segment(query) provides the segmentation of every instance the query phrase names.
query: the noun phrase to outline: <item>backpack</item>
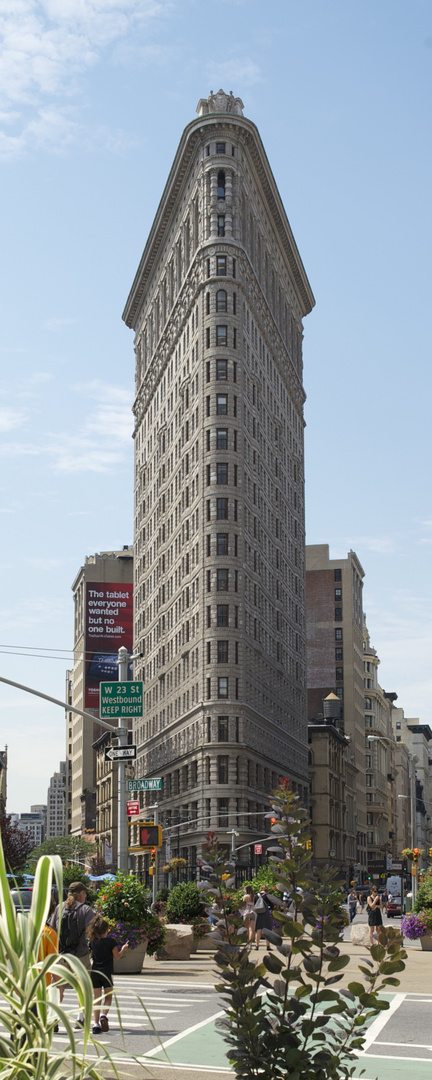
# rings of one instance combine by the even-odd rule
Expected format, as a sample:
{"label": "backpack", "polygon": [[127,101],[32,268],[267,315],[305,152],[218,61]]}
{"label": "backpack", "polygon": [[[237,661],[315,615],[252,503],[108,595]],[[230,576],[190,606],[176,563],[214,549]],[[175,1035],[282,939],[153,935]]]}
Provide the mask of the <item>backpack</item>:
{"label": "backpack", "polygon": [[254,905],[254,909],[255,913],[260,913],[265,912],[267,907],[263,898],[262,894],[259,893],[256,900]]}
{"label": "backpack", "polygon": [[80,940],[82,932],[82,925],[79,925],[78,911],[84,905],[80,904],[77,908],[63,908],[61,921],[58,938],[58,952],[63,954],[68,953],[76,954],[76,950]]}

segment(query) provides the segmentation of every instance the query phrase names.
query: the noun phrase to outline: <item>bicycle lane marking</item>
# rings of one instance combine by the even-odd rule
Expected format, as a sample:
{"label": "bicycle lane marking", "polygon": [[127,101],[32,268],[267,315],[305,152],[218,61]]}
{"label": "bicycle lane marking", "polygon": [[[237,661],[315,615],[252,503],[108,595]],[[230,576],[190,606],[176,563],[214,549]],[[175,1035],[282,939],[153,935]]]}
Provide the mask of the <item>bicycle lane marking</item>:
{"label": "bicycle lane marking", "polygon": [[[232,1074],[232,1070],[226,1066],[226,1056],[225,1043],[222,1036],[215,1026],[215,1022],[225,1015],[225,1010],[220,1011],[195,1025],[188,1028],[148,1051],[142,1056],[141,1060],[152,1058],[156,1061],[163,1062],[169,1061],[173,1066],[182,1065],[202,1065],[203,1057],[203,1049],[205,1052],[206,1067],[212,1065],[217,1069],[225,1068],[227,1072]],[[176,1060],[174,1061],[167,1052],[167,1048],[180,1043],[184,1044],[177,1047],[181,1054],[176,1053]],[[211,1025],[210,1030],[206,1032],[206,1037],[203,1041],[203,1029]]]}

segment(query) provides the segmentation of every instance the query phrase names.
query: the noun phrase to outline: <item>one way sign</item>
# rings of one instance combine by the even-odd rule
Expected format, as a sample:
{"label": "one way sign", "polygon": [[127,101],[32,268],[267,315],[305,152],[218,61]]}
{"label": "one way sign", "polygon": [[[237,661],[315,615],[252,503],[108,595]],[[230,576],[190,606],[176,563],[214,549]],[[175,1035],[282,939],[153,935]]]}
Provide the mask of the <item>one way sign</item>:
{"label": "one way sign", "polygon": [[123,759],[130,759],[128,760],[136,759],[137,753],[137,745],[129,745],[125,747],[110,747],[105,749],[105,761],[117,761]]}

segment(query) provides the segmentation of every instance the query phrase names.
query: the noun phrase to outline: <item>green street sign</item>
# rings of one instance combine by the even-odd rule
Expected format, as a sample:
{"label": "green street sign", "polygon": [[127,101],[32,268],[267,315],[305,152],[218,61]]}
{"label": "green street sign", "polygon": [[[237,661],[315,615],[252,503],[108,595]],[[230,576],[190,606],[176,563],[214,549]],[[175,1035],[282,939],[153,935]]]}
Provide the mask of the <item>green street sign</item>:
{"label": "green street sign", "polygon": [[116,718],[143,717],[143,682],[100,682],[100,693],[99,716],[104,719]]}
{"label": "green street sign", "polygon": [[139,791],[162,790],[162,778],[146,778],[148,779],[140,778],[142,779],[128,780],[127,783],[127,790],[130,792],[135,791]]}

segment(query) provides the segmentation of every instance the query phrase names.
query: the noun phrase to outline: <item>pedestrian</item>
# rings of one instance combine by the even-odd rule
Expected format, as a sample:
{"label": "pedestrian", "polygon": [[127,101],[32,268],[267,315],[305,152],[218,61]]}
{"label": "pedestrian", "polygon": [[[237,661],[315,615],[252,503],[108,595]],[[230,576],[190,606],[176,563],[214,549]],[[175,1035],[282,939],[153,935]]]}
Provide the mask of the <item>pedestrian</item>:
{"label": "pedestrian", "polygon": [[360,911],[362,915],[364,908],[367,903],[367,894],[364,889],[363,890],[360,895]]}
{"label": "pedestrian", "polygon": [[357,903],[358,899],[357,895],[356,890],[352,887],[348,895],[347,902],[348,902],[349,922],[352,923],[355,917],[357,910]]}
{"label": "pedestrian", "polygon": [[385,888],[382,894],[382,902],[385,913],[387,913],[387,908],[389,899],[389,895],[386,889]]}
{"label": "pedestrian", "polygon": [[[89,972],[91,967],[89,951],[87,941],[87,929],[95,914],[91,906],[86,903],[87,897],[87,888],[82,882],[74,882],[69,885],[67,897],[62,909],[62,919],[59,927],[59,920],[60,906],[57,905],[53,914],[49,920],[49,924],[58,933],[58,946],[62,961],[67,967],[67,955],[74,955],[79,959],[85,969]],[[83,1011],[79,1010],[75,1026],[81,1029],[84,1025],[84,1016]],[[60,1001],[62,1001],[64,993],[64,985],[60,985]]]}
{"label": "pedestrian", "polygon": [[[254,899],[255,925],[255,948],[258,949],[262,934],[262,929],[273,930],[271,913],[273,909],[274,905],[267,892],[266,886],[262,885]],[[269,952],[271,950],[269,942],[267,941],[266,947]]]}
{"label": "pedestrian", "polygon": [[[96,1034],[109,1031],[108,1012],[112,1002],[114,961],[122,958],[129,946],[128,941],[119,949],[116,939],[109,932],[109,923],[100,915],[96,915],[88,927],[92,967],[91,968],[91,977],[94,995],[94,1024],[91,1033]],[[103,1010],[101,1013],[102,995],[103,997]]]}
{"label": "pedestrian", "polygon": [[245,926],[247,930],[248,940],[249,945],[253,943],[255,932],[255,914],[254,907],[255,899],[253,890],[251,886],[246,886],[242,901],[244,906],[241,910],[241,912]]}
{"label": "pedestrian", "polygon": [[374,945],[374,930],[376,933],[377,942],[379,939],[379,930],[382,925],[382,903],[381,898],[378,893],[377,887],[373,886],[367,899],[367,909],[370,940],[370,944]]}

